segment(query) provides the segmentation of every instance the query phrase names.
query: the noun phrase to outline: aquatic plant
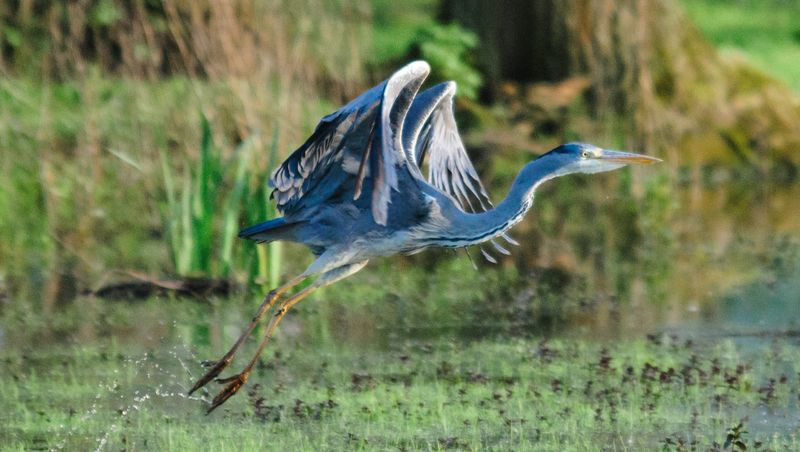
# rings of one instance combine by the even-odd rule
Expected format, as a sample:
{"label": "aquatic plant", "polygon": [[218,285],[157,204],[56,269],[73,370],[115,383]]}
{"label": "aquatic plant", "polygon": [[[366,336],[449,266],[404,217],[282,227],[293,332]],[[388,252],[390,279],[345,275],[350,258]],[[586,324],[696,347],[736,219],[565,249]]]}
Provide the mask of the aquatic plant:
{"label": "aquatic plant", "polygon": [[[193,169],[186,168],[180,173],[166,151],[161,151],[161,161],[165,199],[162,211],[164,228],[172,262],[176,272],[181,275],[203,275],[227,278],[238,272],[247,275],[247,281],[274,284],[278,278],[280,266],[280,248],[276,246],[257,248],[241,243],[238,247],[234,246],[238,230],[245,221],[264,220],[276,214],[268,197],[267,177],[253,169],[252,155],[257,149],[258,136],[252,136],[239,143],[226,160],[222,149],[214,144],[211,125],[204,115],[201,119],[201,137],[199,157]],[[274,162],[278,149],[278,132],[277,127],[267,154],[270,162]]]}

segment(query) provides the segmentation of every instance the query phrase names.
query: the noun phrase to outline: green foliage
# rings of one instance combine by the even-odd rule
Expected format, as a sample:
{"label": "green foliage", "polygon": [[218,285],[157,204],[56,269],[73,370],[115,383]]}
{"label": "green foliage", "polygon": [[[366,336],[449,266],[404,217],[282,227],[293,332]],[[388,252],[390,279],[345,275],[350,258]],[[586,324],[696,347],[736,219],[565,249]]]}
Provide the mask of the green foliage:
{"label": "green foliage", "polygon": [[473,33],[456,24],[442,25],[436,24],[428,28],[420,29],[414,43],[419,46],[420,56],[431,64],[436,76],[446,80],[455,80],[458,85],[459,95],[469,99],[476,99],[482,82],[481,74],[470,62],[470,53],[476,46],[478,42],[477,36]]}
{"label": "green foliage", "polygon": [[35,288],[43,282],[45,266],[54,245],[48,236],[48,221],[44,211],[43,186],[37,175],[39,169],[36,161],[31,159],[21,160],[3,161],[0,172],[0,236],[5,237],[0,247],[0,284],[0,288],[12,278],[16,281],[14,289],[19,289],[23,281],[30,281],[34,283],[33,287],[25,287],[34,291],[29,296],[36,296],[39,291]]}
{"label": "green foliage", "polygon": [[3,27],[3,37],[8,45],[14,48],[19,47],[22,43],[22,35],[14,26],[7,25]]}
{"label": "green foliage", "polygon": [[372,9],[373,35],[371,52],[372,56],[370,63],[377,66],[393,65],[400,60],[404,60],[409,51],[413,46],[419,30],[436,25],[435,14],[437,7],[437,0],[414,0],[403,2],[399,2],[391,0],[371,0]]}
{"label": "green foliage", "polygon": [[683,0],[682,4],[693,21],[708,39],[724,53],[742,55],[748,62],[783,81],[796,90],[800,90],[800,3],[796,1],[772,0],[742,0],[734,2],[725,0]]}
{"label": "green foliage", "polygon": [[[260,213],[258,221],[266,221],[268,215],[275,215],[275,211],[264,207],[268,205],[266,181],[259,181],[262,175],[252,172],[251,154],[255,148],[255,137],[250,137],[237,146],[227,161],[223,161],[222,150],[214,144],[211,127],[207,119],[202,116],[200,154],[194,170],[185,169],[178,181],[177,172],[165,151],[161,153],[162,170],[166,201],[163,210],[164,223],[174,268],[181,275],[203,274],[227,278],[238,271],[247,273],[249,282],[259,277],[273,283],[277,278],[276,273],[280,265],[279,248],[269,247],[267,252],[255,252],[256,266],[250,265],[254,251],[252,247],[234,247],[234,241],[239,228],[243,210]],[[270,151],[270,160],[274,161],[277,150],[277,132]],[[258,188],[251,190],[250,185],[254,181]]]}
{"label": "green foliage", "polygon": [[36,105],[43,94],[27,85],[20,86],[0,79],[0,235],[3,239],[0,243],[0,292],[4,289],[12,291],[25,290],[27,296],[38,297],[45,277],[45,270],[55,244],[49,235],[51,231],[46,204],[46,190],[57,190],[62,187],[48,187],[47,181],[42,177],[43,167],[46,163],[42,161],[43,151],[36,148],[36,121],[28,114],[31,105]]}
{"label": "green foliage", "polygon": [[90,17],[90,23],[96,27],[104,27],[112,25],[113,23],[122,18],[123,14],[121,10],[116,6],[112,0],[100,0],[95,3],[91,10]]}
{"label": "green foliage", "polygon": [[165,217],[166,221],[167,240],[170,244],[173,263],[177,272],[184,275],[201,272],[211,274],[210,259],[214,245],[212,236],[215,215],[216,199],[222,187],[222,174],[218,154],[212,147],[210,126],[203,116],[202,121],[202,133],[200,157],[194,172],[184,171],[180,193],[176,187],[174,172],[167,153],[162,152],[162,169],[167,200]]}
{"label": "green foliage", "polygon": [[723,445],[724,449],[732,448],[732,450],[736,451],[740,451],[747,450],[745,437],[748,432],[744,428],[743,424],[741,422],[736,425],[730,428],[727,432],[726,439]]}
{"label": "green foliage", "polygon": [[[255,282],[261,285],[263,292],[278,287],[280,281],[282,242],[272,242],[266,245],[257,247],[257,267],[253,273],[257,276]],[[270,192],[266,178],[256,192],[254,198],[255,203],[263,208],[256,211],[260,214],[260,218],[250,218],[249,223],[253,224],[264,220],[278,217],[279,213],[276,206],[269,196]],[[268,168],[275,168],[278,163],[278,128],[273,136],[268,159]]]}
{"label": "green foliage", "polygon": [[429,62],[432,68],[432,76],[435,81],[454,80],[458,84],[459,96],[475,100],[482,83],[480,72],[475,68],[472,54],[478,43],[478,38],[474,33],[457,24],[443,24],[436,21],[435,14],[438,7],[435,1],[427,0],[417,0],[410,2],[389,2],[382,0],[374,0],[372,4],[374,17],[373,64],[383,67],[396,66],[405,62],[410,58],[420,58]]}

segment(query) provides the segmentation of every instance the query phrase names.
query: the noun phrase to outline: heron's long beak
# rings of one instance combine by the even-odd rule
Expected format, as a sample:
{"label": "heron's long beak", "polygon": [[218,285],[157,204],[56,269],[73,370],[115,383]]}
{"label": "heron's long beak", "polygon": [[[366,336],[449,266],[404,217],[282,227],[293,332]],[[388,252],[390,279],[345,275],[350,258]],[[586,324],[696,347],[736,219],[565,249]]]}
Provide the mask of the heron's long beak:
{"label": "heron's long beak", "polygon": [[650,164],[663,161],[661,159],[644,155],[633,153],[603,149],[597,157],[600,160],[611,162],[626,164]]}

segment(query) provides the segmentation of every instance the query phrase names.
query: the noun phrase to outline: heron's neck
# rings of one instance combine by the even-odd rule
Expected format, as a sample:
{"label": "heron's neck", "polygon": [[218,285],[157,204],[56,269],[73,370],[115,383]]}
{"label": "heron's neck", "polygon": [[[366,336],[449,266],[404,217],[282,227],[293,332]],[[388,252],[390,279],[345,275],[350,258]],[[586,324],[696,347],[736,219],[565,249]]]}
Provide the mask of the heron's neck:
{"label": "heron's neck", "polygon": [[534,192],[538,185],[554,177],[561,175],[558,170],[558,162],[546,159],[537,159],[523,167],[515,179],[506,198],[493,209],[485,212],[472,214],[458,211],[449,218],[449,222],[443,235],[449,243],[441,245],[459,247],[480,243],[501,235],[521,220],[533,204]]}

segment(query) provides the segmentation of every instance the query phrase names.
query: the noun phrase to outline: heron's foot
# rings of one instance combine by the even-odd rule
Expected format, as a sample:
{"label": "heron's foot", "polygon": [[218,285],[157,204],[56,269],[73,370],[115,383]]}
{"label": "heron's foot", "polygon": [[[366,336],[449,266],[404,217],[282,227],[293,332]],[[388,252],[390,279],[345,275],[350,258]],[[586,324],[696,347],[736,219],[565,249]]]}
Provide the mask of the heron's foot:
{"label": "heron's foot", "polygon": [[217,396],[213,399],[211,407],[207,410],[206,414],[210,414],[215,409],[226,401],[231,397],[238,392],[238,391],[245,383],[248,379],[251,371],[248,369],[239,374],[229,377],[215,380],[219,383],[227,385],[217,394]]}
{"label": "heron's foot", "polygon": [[217,377],[232,361],[233,356],[226,355],[221,359],[217,361],[204,361],[202,364],[206,367],[211,367],[193,386],[187,394],[190,395]]}

